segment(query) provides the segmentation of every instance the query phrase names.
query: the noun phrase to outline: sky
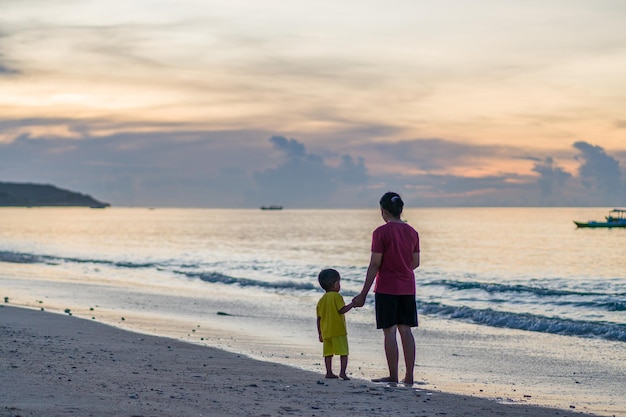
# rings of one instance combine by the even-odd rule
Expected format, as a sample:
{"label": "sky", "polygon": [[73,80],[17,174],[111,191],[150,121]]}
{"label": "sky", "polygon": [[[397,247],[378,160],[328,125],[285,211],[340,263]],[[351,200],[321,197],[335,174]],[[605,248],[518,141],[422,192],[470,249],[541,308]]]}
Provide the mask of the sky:
{"label": "sky", "polygon": [[272,0],[0,0],[0,181],[51,184],[87,194],[116,206],[252,208],[274,203],[291,208],[377,208],[379,197],[388,190],[400,192],[408,207],[468,206],[626,206],[626,3],[622,0],[336,0],[294,1]]}

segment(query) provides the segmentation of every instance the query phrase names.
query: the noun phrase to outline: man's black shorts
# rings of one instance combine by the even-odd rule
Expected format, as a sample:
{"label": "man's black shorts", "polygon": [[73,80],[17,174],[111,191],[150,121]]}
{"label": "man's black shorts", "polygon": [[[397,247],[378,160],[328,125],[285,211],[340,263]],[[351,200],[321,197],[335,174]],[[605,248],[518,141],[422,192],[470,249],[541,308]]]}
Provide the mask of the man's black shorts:
{"label": "man's black shorts", "polygon": [[395,325],[404,325],[414,327],[418,327],[418,319],[415,295],[394,295],[375,293],[376,324],[378,329],[383,329],[391,327]]}

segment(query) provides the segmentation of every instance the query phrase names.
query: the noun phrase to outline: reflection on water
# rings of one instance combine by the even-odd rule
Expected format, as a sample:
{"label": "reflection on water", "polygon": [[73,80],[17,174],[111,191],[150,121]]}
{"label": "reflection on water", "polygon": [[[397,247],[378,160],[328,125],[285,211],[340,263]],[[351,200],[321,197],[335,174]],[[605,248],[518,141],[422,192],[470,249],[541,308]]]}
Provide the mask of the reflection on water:
{"label": "reflection on water", "polygon": [[[342,273],[342,293],[349,298],[360,289],[368,262],[371,231],[382,222],[378,210],[284,210],[280,211],[165,209],[10,209],[0,209],[0,289],[16,303],[61,311],[69,307],[77,315],[135,329],[208,343],[271,359],[284,349],[290,363],[316,369],[319,362],[314,323],[314,305],[321,292],[315,279],[321,268],[334,267]],[[515,375],[515,382],[539,390],[536,396],[562,402],[565,395],[587,400],[598,410],[611,400],[622,406],[626,399],[616,400],[615,382],[626,376],[623,354],[626,347],[626,260],[620,250],[626,242],[626,229],[577,229],[571,220],[598,217],[606,208],[456,208],[452,209],[407,209],[403,217],[421,233],[422,265],[417,272],[418,296],[422,316],[419,336],[424,379],[440,387],[466,386],[471,380],[493,381],[490,391],[506,392],[506,375]],[[367,378],[384,371],[379,334],[373,330],[371,303],[347,316],[352,339],[362,342],[350,347],[363,367],[352,371]],[[586,362],[585,356],[602,358],[611,365],[604,384],[563,386],[563,365],[557,355],[572,359],[580,374],[593,374],[604,365],[595,359]],[[538,370],[519,368],[515,357],[541,362],[554,378],[540,376]],[[492,366],[494,356],[502,360],[495,372]],[[515,350],[524,343],[526,353]],[[231,316],[217,316],[219,310]]]}

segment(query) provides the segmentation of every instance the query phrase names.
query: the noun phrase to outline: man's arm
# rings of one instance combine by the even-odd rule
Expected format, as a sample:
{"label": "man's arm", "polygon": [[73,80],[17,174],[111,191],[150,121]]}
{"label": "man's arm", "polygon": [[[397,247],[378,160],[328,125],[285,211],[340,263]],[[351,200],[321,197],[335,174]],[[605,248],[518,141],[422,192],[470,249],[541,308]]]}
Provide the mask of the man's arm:
{"label": "man's arm", "polygon": [[367,296],[372,286],[378,272],[380,268],[381,263],[383,254],[381,253],[372,252],[371,254],[370,263],[367,270],[366,277],[363,287],[360,294],[353,298],[353,302],[355,307],[360,307],[364,305]]}
{"label": "man's arm", "polygon": [[420,265],[420,252],[416,252],[414,253],[413,254],[412,269],[415,269],[419,267]]}

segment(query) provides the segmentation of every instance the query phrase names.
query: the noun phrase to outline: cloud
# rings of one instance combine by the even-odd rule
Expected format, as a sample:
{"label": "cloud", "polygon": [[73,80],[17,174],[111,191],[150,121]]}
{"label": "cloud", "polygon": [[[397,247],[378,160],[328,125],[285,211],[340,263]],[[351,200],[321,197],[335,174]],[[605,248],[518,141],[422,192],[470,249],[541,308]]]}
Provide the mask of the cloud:
{"label": "cloud", "polygon": [[115,205],[229,207],[240,207],[249,191],[246,187],[254,187],[251,177],[253,168],[272,162],[271,157],[263,147],[258,147],[251,139],[265,133],[243,131],[235,132],[179,132],[120,133],[96,138],[78,139],[53,138],[35,139],[26,134],[20,136],[10,143],[0,144],[0,180],[52,183],[94,195]]}
{"label": "cloud", "polygon": [[621,120],[617,120],[614,124],[615,127],[619,129],[626,129],[626,120],[620,119]]}
{"label": "cloud", "polygon": [[274,146],[277,149],[284,151],[289,157],[294,158],[301,158],[306,156],[305,146],[296,140],[294,139],[287,139],[281,136],[271,136],[270,141]]}
{"label": "cloud", "polygon": [[321,156],[316,154],[308,153],[304,145],[295,139],[287,139],[281,136],[274,136],[269,139],[276,150],[282,151],[286,159],[279,166],[256,172],[254,178],[258,187],[257,199],[263,199],[268,204],[282,204],[294,207],[326,207],[330,204],[351,204],[348,200],[342,200],[347,194],[336,195],[339,190],[349,191],[350,196],[355,193],[355,187],[364,187],[369,179],[369,175],[363,158],[354,158],[348,154],[341,155],[339,163],[334,165]]}
{"label": "cloud", "polygon": [[[0,53],[0,76],[7,75],[13,75],[18,73],[18,71],[12,68],[8,67],[6,62],[2,53]],[[0,33],[0,40],[2,37],[2,33]]]}
{"label": "cloud", "polygon": [[[73,139],[49,137],[36,139],[26,133],[14,138],[11,142],[0,144],[0,181],[50,183],[91,194],[114,205],[129,206],[250,207],[276,203],[297,207],[353,206],[355,197],[366,186],[369,176],[364,159],[345,154],[334,154],[330,157],[309,153],[300,141],[279,136],[273,136],[263,144],[255,139],[265,133],[248,131],[230,132],[176,131],[154,133],[120,133],[99,137],[88,137],[89,129],[76,129],[77,135],[86,134],[82,139]],[[29,120],[33,123],[49,123],[50,121]],[[15,122],[6,122],[5,126],[13,126]]]}
{"label": "cloud", "polygon": [[433,171],[449,169],[455,165],[465,166],[471,163],[476,163],[481,160],[496,157],[510,157],[519,150],[512,147],[497,145],[481,145],[465,143],[437,138],[422,138],[390,143],[377,143],[371,146],[388,159],[400,162],[408,162],[413,166],[423,171]]}
{"label": "cloud", "polygon": [[336,170],[340,182],[348,184],[363,184],[369,177],[368,171],[366,167],[364,158],[359,157],[355,160],[352,156],[343,154],[340,163]]}
{"label": "cloud", "polygon": [[554,195],[554,193],[560,193],[566,182],[572,175],[556,164],[552,157],[547,157],[542,161],[537,161],[531,171],[537,172],[540,175],[538,181],[541,191],[542,196],[546,197]]}
{"label": "cloud", "polygon": [[619,166],[619,162],[613,157],[608,155],[602,147],[589,144],[589,143],[580,141],[572,144],[580,153],[576,159],[582,162],[578,170],[579,175],[584,186],[593,194],[603,198],[603,201],[610,202],[624,202],[625,198],[625,189],[621,171]]}
{"label": "cloud", "polygon": [[[540,153],[540,150],[523,149],[512,146],[482,145],[465,144],[438,138],[434,139],[417,139],[405,142],[377,144],[377,149],[387,160],[399,165],[403,160],[407,174],[382,179],[379,173],[371,183],[393,184],[393,188],[406,194],[406,199],[413,199],[413,205],[444,206],[477,206],[486,205],[509,206],[580,206],[621,204],[625,200],[617,160],[600,149],[578,143],[576,149],[585,151],[576,159],[581,165],[579,170],[569,171],[552,156],[532,156],[530,152]],[[533,163],[529,170],[539,175],[520,174],[513,171],[481,174],[480,166],[495,160],[510,166],[528,161]],[[554,150],[560,158],[571,158],[571,153],[564,150]],[[589,188],[593,181],[595,185],[602,183],[601,191]],[[621,155],[620,151],[614,151],[615,156]],[[418,169],[410,172],[410,166]],[[371,161],[368,154],[367,162]]]}
{"label": "cloud", "polygon": [[[141,131],[142,126],[130,124],[116,127],[130,130],[102,136],[103,129],[115,126],[81,121],[34,118],[20,121],[12,120],[0,121],[0,131],[20,132],[20,122],[35,130],[39,126],[62,125],[75,136],[70,139],[51,135],[37,136],[27,129],[13,136],[11,141],[0,143],[0,181],[50,183],[89,194],[118,206],[253,207],[270,204],[281,204],[290,208],[373,207],[384,192],[391,190],[400,192],[409,206],[503,206],[554,205],[561,206],[620,205],[625,194],[616,150],[610,156],[600,147],[581,142],[574,144],[580,166],[568,172],[557,159],[551,156],[526,155],[518,148],[463,144],[442,139],[428,139],[386,144],[352,142],[352,147],[339,147],[330,139],[312,141],[313,151],[301,140],[259,131],[226,131],[176,130],[174,124],[163,124],[168,131]],[[481,175],[473,168],[494,156],[510,163],[532,164],[528,174],[501,172]],[[406,168],[417,165],[431,169],[414,170]],[[556,152],[561,161],[571,154]]]}
{"label": "cloud", "polygon": [[0,75],[5,74],[11,74],[15,72],[11,70],[6,67],[0,62]]}

